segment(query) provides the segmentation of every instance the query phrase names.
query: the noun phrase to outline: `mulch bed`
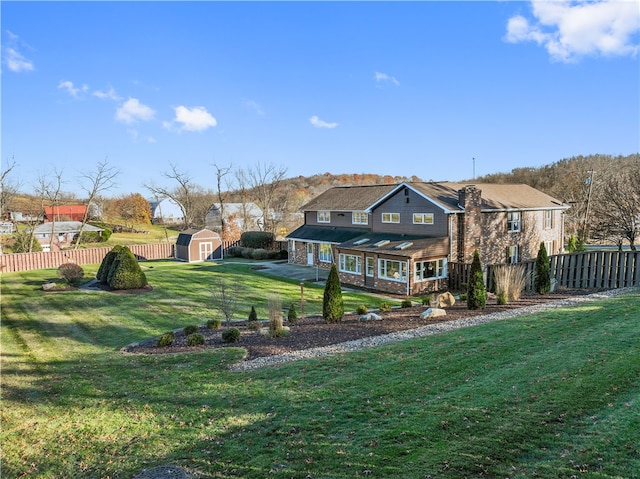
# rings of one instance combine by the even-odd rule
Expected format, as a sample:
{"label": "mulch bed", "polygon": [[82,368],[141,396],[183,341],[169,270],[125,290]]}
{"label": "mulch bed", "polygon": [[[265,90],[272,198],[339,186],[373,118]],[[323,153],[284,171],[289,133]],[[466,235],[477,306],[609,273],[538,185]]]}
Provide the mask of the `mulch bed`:
{"label": "mulch bed", "polygon": [[143,354],[160,354],[199,351],[209,348],[241,347],[247,350],[246,360],[275,355],[316,347],[325,346],[352,340],[416,328],[429,324],[445,322],[552,302],[596,292],[596,290],[567,290],[543,295],[525,295],[520,300],[504,305],[496,305],[494,299],[489,299],[484,310],[468,310],[464,301],[459,301],[451,307],[446,308],[446,316],[426,320],[420,319],[420,314],[428,307],[424,306],[416,306],[408,308],[394,308],[388,312],[375,312],[382,317],[382,321],[359,321],[359,315],[354,313],[346,314],[340,323],[328,324],[319,316],[311,316],[300,319],[294,323],[285,323],[290,329],[288,336],[271,339],[248,328],[246,321],[232,323],[242,332],[240,342],[229,344],[222,341],[221,334],[224,329],[210,330],[201,325],[198,331],[205,337],[205,345],[193,347],[187,346],[187,338],[181,329],[176,331],[173,345],[166,347],[156,347],[157,338],[153,338],[121,348],[123,352]]}

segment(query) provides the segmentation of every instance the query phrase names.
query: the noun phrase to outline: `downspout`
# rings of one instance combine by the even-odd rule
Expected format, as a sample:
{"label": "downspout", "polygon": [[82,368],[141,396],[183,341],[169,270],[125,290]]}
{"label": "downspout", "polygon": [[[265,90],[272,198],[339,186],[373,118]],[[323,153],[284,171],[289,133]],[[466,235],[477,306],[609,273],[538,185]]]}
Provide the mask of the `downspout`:
{"label": "downspout", "polygon": [[410,260],[407,260],[406,262],[407,280],[406,295],[409,296],[410,296],[410,273],[409,268],[410,264]]}

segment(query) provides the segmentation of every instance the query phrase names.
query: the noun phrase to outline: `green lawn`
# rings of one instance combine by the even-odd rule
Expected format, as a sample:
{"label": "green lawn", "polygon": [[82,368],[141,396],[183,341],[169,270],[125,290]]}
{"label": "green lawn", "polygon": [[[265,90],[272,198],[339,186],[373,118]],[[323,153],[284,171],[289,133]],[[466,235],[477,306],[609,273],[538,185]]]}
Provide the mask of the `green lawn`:
{"label": "green lawn", "polygon": [[[200,477],[275,478],[508,478],[640,478],[640,293],[633,294],[334,357],[303,361],[246,373],[230,373],[225,366],[241,357],[241,348],[153,357],[126,355],[117,351],[125,344],[213,317],[209,292],[214,275],[221,274],[242,284],[242,303],[247,314],[252,304],[266,316],[266,296],[278,290],[285,301],[298,299],[299,284],[259,275],[242,265],[182,264],[154,262],[142,264],[155,291],[141,296],[78,291],[46,294],[38,290],[42,282],[55,276],[55,270],[2,274],[2,466],[1,477],[63,477],[130,478],[144,468],[173,463]],[[309,308],[320,310],[321,289],[305,288]],[[378,300],[347,296],[347,310],[363,302],[373,307]]]}

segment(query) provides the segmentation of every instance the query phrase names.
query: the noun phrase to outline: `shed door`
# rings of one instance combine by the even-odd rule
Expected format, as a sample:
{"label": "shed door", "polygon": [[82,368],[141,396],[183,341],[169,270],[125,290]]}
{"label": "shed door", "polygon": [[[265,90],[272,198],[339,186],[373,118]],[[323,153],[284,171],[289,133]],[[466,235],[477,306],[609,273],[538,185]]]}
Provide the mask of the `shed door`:
{"label": "shed door", "polygon": [[212,242],[201,242],[200,245],[200,261],[205,261],[209,259],[213,252],[213,246]]}

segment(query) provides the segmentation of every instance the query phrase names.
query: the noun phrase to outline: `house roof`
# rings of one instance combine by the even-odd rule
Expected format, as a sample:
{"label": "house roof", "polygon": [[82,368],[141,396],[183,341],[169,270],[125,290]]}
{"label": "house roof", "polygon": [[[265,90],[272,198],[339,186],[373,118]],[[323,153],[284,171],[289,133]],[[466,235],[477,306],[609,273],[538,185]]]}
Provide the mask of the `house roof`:
{"label": "house roof", "polygon": [[[335,187],[326,191],[303,206],[302,211],[317,211],[321,210],[336,211],[364,211],[369,210],[382,202],[391,195],[402,188],[409,187],[447,212],[455,213],[465,211],[459,203],[459,190],[473,183],[439,182],[405,182],[398,184]],[[566,209],[570,206],[526,184],[495,184],[483,183],[473,185],[481,190],[482,204],[481,210],[488,211],[522,209]]]}
{"label": "house roof", "polygon": [[449,237],[428,237],[399,234],[379,233],[366,232],[367,233],[351,239],[340,244],[338,248],[372,253],[404,257],[424,257],[425,250],[429,251],[429,256],[436,257],[446,256],[449,251]]}
{"label": "house roof", "polygon": [[337,211],[362,211],[366,210],[384,196],[398,187],[398,184],[388,184],[384,185],[348,186],[331,188],[310,201],[302,207],[302,211],[318,211],[322,210]]}
{"label": "house roof", "polygon": [[[79,221],[60,221],[58,222],[50,222],[39,225],[35,227],[34,232],[36,234],[48,234],[55,233],[59,234],[68,233],[78,233],[83,223]],[[89,232],[101,232],[104,230],[87,223],[82,231]]]}
{"label": "house roof", "polygon": [[480,183],[482,184],[447,182],[412,182],[405,183],[419,193],[451,211],[464,211],[459,202],[459,190],[472,184],[481,191],[482,205],[482,211],[520,209],[567,209],[569,206],[554,198],[526,184],[500,184]]}
{"label": "house roof", "polygon": [[[262,216],[262,209],[256,204],[252,202],[244,203],[224,203],[225,215],[229,216],[231,215],[242,216],[245,210],[247,214],[254,216]],[[220,203],[213,203],[208,212],[213,212],[219,214],[220,207]]]}
{"label": "house roof", "polygon": [[287,235],[287,240],[293,240],[315,242],[319,242],[339,244],[352,239],[361,235],[367,231],[366,229],[354,228],[344,228],[318,227],[303,225]]}
{"label": "house roof", "polygon": [[46,216],[49,217],[53,215],[84,215],[87,209],[87,205],[58,205],[56,206],[45,206],[44,211]]}

